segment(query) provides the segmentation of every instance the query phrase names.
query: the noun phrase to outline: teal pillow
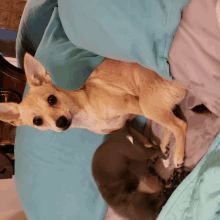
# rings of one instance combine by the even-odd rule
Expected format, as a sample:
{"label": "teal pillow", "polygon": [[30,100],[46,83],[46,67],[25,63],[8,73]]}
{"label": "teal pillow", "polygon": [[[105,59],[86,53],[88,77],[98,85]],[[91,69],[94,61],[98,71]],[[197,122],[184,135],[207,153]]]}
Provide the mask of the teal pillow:
{"label": "teal pillow", "polygon": [[16,56],[18,64],[19,67],[23,68],[23,59],[26,52],[30,53],[30,54],[34,55],[40,43],[45,30],[51,18],[54,9],[57,5],[57,0],[42,0],[38,1],[34,0],[29,0],[29,2],[26,6],[22,16],[17,36],[16,41]]}
{"label": "teal pillow", "polygon": [[58,8],[61,21],[65,32],[73,44],[77,46],[88,50],[100,55],[123,61],[136,62],[148,68],[152,69],[165,78],[172,79],[169,69],[169,58],[168,54],[173,38],[181,19],[181,14],[184,7],[188,4],[190,0],[130,0],[123,1],[117,0],[58,0]]}
{"label": "teal pillow", "polygon": [[[51,131],[40,131],[31,127],[22,126],[17,128],[15,147],[15,175],[16,185],[23,208],[29,220],[71,220],[75,219],[82,220],[88,219],[93,220],[102,220],[106,211],[106,205],[98,191],[92,176],[91,169],[91,163],[92,157],[96,149],[103,141],[104,136],[95,134],[85,129],[71,129],[62,133],[58,133]],[[52,16],[35,56],[45,67],[51,73],[53,83],[68,90],[77,89],[82,85],[91,73],[100,63],[104,58],[95,54],[78,48],[73,45],[66,36],[61,25],[56,7]],[[25,94],[27,94],[29,87],[26,85]]]}

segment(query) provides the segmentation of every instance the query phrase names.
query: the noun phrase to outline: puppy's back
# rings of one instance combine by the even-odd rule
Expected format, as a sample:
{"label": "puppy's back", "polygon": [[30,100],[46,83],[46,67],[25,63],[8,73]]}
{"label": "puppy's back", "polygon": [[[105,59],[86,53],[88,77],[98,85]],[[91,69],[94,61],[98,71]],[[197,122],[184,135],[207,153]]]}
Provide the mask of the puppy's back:
{"label": "puppy's back", "polygon": [[[152,186],[152,180],[151,175],[146,175],[146,170],[148,166],[149,160],[152,156],[157,154],[160,148],[147,148],[143,146],[136,146],[142,143],[136,142],[133,144],[128,140],[127,135],[129,135],[129,131],[125,128],[112,134],[95,152],[92,163],[92,169],[93,175],[99,190],[107,204],[117,211],[120,214],[127,217],[131,220],[151,220],[155,219],[160,206],[163,201],[163,196],[161,196],[160,190],[162,190],[160,185],[155,191],[155,187],[158,183]],[[146,187],[139,187],[141,182]],[[156,193],[148,193],[153,189]]]}

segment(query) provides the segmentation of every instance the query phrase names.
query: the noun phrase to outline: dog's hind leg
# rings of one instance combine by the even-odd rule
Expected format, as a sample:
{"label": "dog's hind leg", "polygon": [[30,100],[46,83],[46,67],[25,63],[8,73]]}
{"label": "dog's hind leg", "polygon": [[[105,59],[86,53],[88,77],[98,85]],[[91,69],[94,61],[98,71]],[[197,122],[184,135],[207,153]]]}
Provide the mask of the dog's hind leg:
{"label": "dog's hind leg", "polygon": [[168,145],[170,141],[172,134],[172,132],[165,127],[163,127],[164,131],[163,130],[164,135],[163,133],[163,138],[160,145],[161,147],[162,152],[167,156],[169,155],[169,149]]}
{"label": "dog's hind leg", "polygon": [[172,134],[171,130],[170,132],[166,127],[163,127],[164,131],[163,134],[163,138],[160,145],[162,151],[167,158],[162,160],[164,167],[168,168],[170,164],[169,156],[170,150],[169,146],[168,145],[170,141]]}
{"label": "dog's hind leg", "polygon": [[[170,106],[163,105],[164,104],[157,102],[159,101],[152,100],[152,102],[143,102],[147,99],[143,100],[140,100],[140,106],[143,113],[146,118],[150,119],[163,126],[167,129],[174,134],[176,141],[176,146],[174,154],[174,162],[175,168],[181,167],[184,161],[185,145],[185,139],[187,128],[187,123],[184,121],[175,116],[172,110],[172,109],[169,108]],[[163,147],[164,147],[167,140],[161,140],[164,145]],[[165,138],[166,139],[170,138],[169,137],[169,133]]]}

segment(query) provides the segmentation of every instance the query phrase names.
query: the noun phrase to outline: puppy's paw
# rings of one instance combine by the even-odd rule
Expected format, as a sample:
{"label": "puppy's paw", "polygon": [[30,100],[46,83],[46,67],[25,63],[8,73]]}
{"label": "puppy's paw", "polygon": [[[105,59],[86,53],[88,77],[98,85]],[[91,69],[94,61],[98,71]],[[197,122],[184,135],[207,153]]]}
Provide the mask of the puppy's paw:
{"label": "puppy's paw", "polygon": [[177,169],[183,167],[184,163],[184,157],[180,156],[176,157],[174,157],[174,167]]}
{"label": "puppy's paw", "polygon": [[155,156],[151,158],[152,163],[155,164],[159,157],[157,156]]}
{"label": "puppy's paw", "polygon": [[191,171],[186,171],[184,167],[179,167],[181,168],[175,168],[173,172],[170,177],[168,182],[171,181],[172,181],[175,187],[177,187],[184,179],[190,172]]}
{"label": "puppy's paw", "polygon": [[179,167],[181,168],[175,168],[167,181],[166,180],[165,188],[176,188],[180,182],[180,178],[183,172],[183,167]]}
{"label": "puppy's paw", "polygon": [[164,184],[164,188],[163,192],[167,199],[168,199],[179,185],[187,176],[190,172],[191,171],[186,171],[184,167],[180,167],[182,168],[174,169],[172,174],[171,175],[168,180],[166,180]]}
{"label": "puppy's paw", "polygon": [[180,164],[177,164],[176,163],[175,168],[178,168],[176,169],[183,167],[184,163],[184,162]]}
{"label": "puppy's paw", "polygon": [[163,159],[162,162],[165,168],[168,168],[170,164],[169,158],[167,159]]}
{"label": "puppy's paw", "polygon": [[166,146],[164,154],[166,158],[167,157],[168,157],[170,153],[170,148],[167,146]]}

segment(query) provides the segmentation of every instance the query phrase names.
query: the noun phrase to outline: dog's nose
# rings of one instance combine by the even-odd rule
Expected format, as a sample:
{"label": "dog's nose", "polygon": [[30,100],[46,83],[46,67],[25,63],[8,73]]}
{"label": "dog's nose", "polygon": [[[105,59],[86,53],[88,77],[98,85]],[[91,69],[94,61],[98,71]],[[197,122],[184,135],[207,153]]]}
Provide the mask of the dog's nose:
{"label": "dog's nose", "polygon": [[64,116],[62,116],[58,118],[56,122],[56,126],[59,128],[66,128],[68,125],[68,119]]}

